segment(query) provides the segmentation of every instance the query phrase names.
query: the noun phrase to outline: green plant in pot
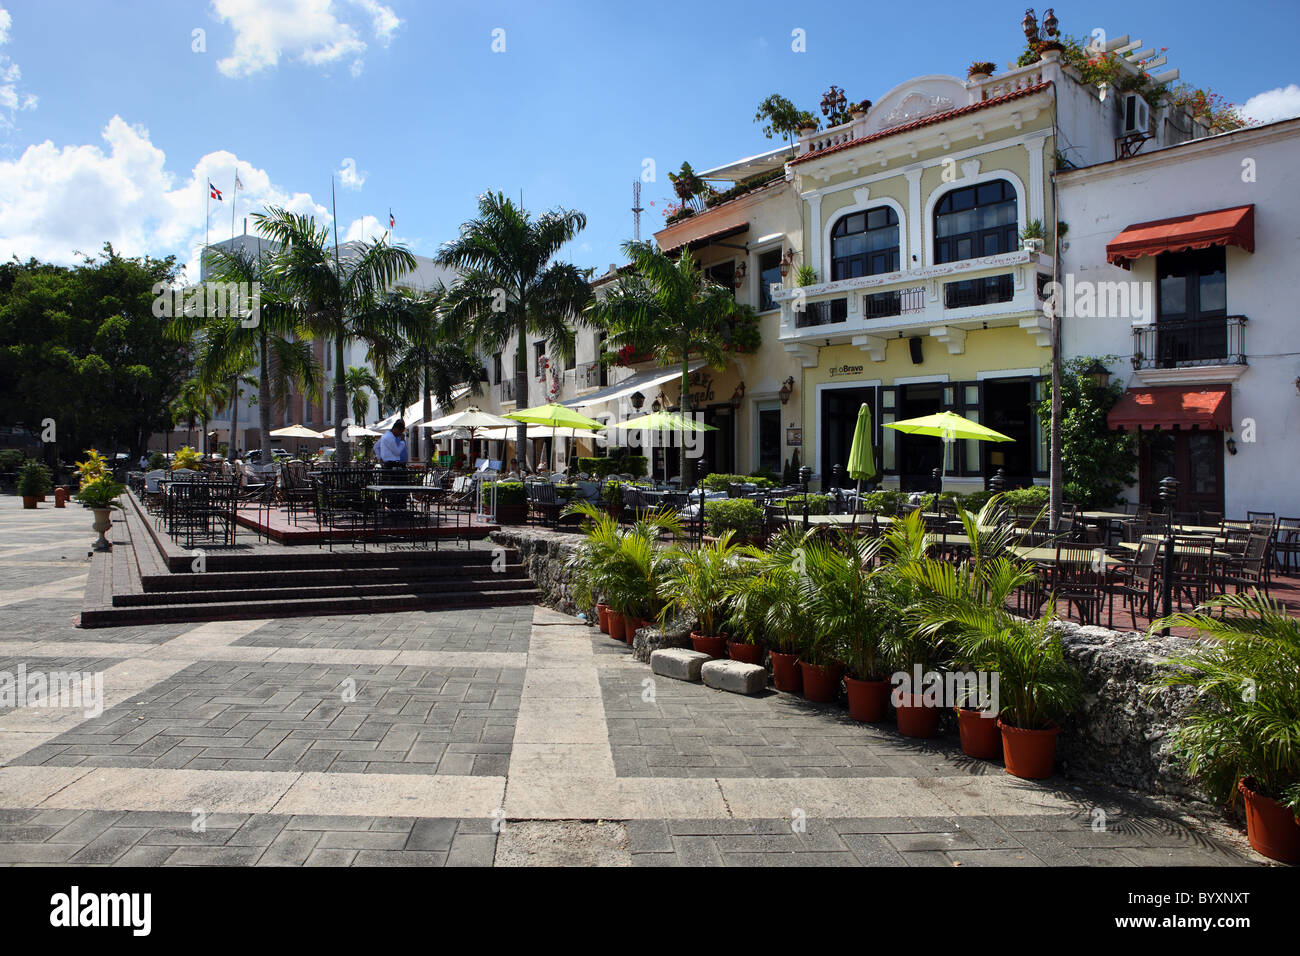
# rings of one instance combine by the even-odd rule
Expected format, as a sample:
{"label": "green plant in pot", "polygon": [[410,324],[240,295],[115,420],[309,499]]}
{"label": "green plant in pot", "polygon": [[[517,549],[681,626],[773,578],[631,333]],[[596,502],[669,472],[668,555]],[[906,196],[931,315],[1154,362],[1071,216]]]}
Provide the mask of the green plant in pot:
{"label": "green plant in pot", "polygon": [[774,685],[777,690],[794,693],[802,692],[802,678],[798,663],[800,648],[806,641],[812,628],[811,617],[805,608],[803,583],[807,564],[804,544],[812,539],[812,532],[806,536],[789,526],[775,536],[765,551],[759,553],[751,575],[733,584],[731,625],[751,642],[764,644],[770,654]]}
{"label": "green plant in pot", "polygon": [[595,611],[598,625],[602,632],[609,633],[609,609],[602,584],[602,574],[608,563],[617,552],[619,530],[617,522],[603,511],[585,502],[578,502],[565,507],[565,515],[577,515],[584,519],[581,528],[584,535],[584,541],[569,553],[564,565],[575,604],[583,611]]}
{"label": "green plant in pot", "polygon": [[739,498],[714,501],[706,501],[704,508],[708,536],[719,537],[729,532],[742,542],[753,543],[761,541],[763,535],[765,516],[762,508],[757,502],[750,499]]}
{"label": "green plant in pot", "polygon": [[[521,524],[525,520],[527,512],[527,497],[523,483],[516,481],[498,481],[490,483],[495,486],[496,502],[496,516],[499,524]],[[491,495],[491,489],[484,489],[487,494]]]}
{"label": "green plant in pot", "polygon": [[126,490],[124,485],[114,480],[111,473],[103,473],[98,477],[83,483],[74,498],[93,511],[94,521],[92,528],[99,536],[92,546],[94,551],[111,551],[111,544],[106,538],[105,534],[111,526],[111,510],[120,506],[116,501]]}
{"label": "green plant in pot", "polygon": [[[717,658],[728,654],[728,636],[722,628],[731,610],[732,595],[738,582],[752,572],[746,559],[756,559],[757,549],[735,543],[735,533],[727,529],[715,542],[705,542],[697,547],[676,547],[671,550],[669,563],[659,586],[659,596],[665,602],[659,618],[663,622],[678,614],[691,614],[698,622],[698,630],[690,635],[694,649]],[[751,643],[740,642],[731,644],[730,657],[749,663],[761,663],[762,647]]]}
{"label": "green plant in pot", "polygon": [[50,492],[52,485],[52,477],[50,469],[45,464],[30,459],[20,468],[17,486],[18,493],[23,499],[23,507],[27,509],[33,509],[37,507],[37,503],[41,500]]}
{"label": "green plant in pot", "polygon": [[1151,624],[1152,634],[1167,625],[1193,627],[1208,639],[1192,654],[1171,660],[1172,671],[1159,682],[1164,686],[1191,688],[1196,694],[1172,736],[1174,749],[1186,762],[1187,769],[1214,801],[1231,806],[1242,796],[1250,844],[1261,854],[1281,862],[1300,863],[1300,623],[1284,606],[1254,593],[1219,596],[1190,613],[1180,613]]}
{"label": "green plant in pot", "polygon": [[602,572],[602,580],[611,614],[611,636],[615,636],[614,615],[622,615],[625,641],[631,643],[635,631],[659,615],[662,605],[659,595],[663,578],[670,565],[667,548],[660,544],[659,539],[666,531],[678,536],[681,530],[679,521],[675,513],[666,509],[658,509],[644,513],[630,528],[618,530],[618,549]]}

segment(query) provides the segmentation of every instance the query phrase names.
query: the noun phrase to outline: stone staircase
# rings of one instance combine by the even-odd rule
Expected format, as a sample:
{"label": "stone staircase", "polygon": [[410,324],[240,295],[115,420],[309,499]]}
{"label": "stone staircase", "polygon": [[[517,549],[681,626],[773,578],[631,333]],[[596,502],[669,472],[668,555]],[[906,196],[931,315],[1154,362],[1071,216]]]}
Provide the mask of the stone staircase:
{"label": "stone staircase", "polygon": [[515,605],[539,603],[541,597],[515,549],[495,548],[481,541],[466,546],[453,543],[438,548],[384,549],[255,546],[242,551],[215,549],[204,555],[202,571],[193,570],[194,557],[154,529],[151,520],[133,498],[124,495],[125,509],[116,513],[109,539],[115,544],[112,552],[94,554],[80,621],[82,627],[104,627],[180,621],[202,621]]}

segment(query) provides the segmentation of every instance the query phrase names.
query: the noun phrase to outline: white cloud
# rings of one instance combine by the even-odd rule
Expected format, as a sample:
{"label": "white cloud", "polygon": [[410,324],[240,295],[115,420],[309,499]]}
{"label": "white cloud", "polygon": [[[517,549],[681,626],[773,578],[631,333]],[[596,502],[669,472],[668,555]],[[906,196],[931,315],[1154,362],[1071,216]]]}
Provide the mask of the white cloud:
{"label": "white cloud", "polygon": [[222,21],[230,24],[235,34],[232,54],[217,61],[218,69],[228,77],[245,77],[279,65],[281,57],[310,66],[329,66],[350,60],[349,72],[354,77],[359,76],[364,66],[362,55],[368,47],[362,36],[365,28],[362,15],[370,17],[369,32],[383,46],[387,46],[402,22],[391,8],[373,0],[212,0],[213,13]]}
{"label": "white cloud", "polygon": [[341,167],[336,174],[342,187],[352,190],[359,190],[364,186],[368,173],[358,170],[355,160],[351,157],[344,157]]}
{"label": "white cloud", "polygon": [[[8,55],[0,54],[0,130],[13,128],[16,113],[37,108],[38,98],[33,94],[19,90],[21,71]],[[0,7],[0,47],[8,43],[13,19],[6,9]]]}
{"label": "white cloud", "polygon": [[1293,83],[1254,95],[1241,105],[1240,112],[1244,117],[1262,123],[1267,123],[1300,116],[1300,85]]}
{"label": "white cloud", "polygon": [[381,222],[376,216],[366,215],[349,223],[345,230],[342,238],[343,242],[358,241],[370,242],[378,239],[388,232],[386,220]]}
{"label": "white cloud", "polygon": [[[236,232],[242,232],[242,219],[273,205],[328,221],[328,209],[307,193],[292,193],[275,184],[268,173],[224,150],[208,153],[179,175],[168,168],[164,151],[151,143],[149,131],[114,115],[101,133],[105,145],[56,146],[49,141],[28,147],[16,160],[0,161],[0,260],[15,255],[62,263],[76,262],[78,253],[96,254],[107,240],[125,255],[177,255],[191,279],[198,276],[198,256],[206,235],[215,241],[229,237],[234,213]],[[208,201],[209,181],[224,193],[224,202]],[[232,197],[236,165],[243,188]],[[210,211],[209,229],[205,231],[205,210]]]}

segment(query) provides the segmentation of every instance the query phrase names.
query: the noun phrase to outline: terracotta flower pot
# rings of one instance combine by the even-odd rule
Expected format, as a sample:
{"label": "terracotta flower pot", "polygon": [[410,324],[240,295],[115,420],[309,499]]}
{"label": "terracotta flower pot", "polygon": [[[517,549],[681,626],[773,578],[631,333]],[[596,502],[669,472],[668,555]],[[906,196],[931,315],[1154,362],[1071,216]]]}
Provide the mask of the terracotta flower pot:
{"label": "terracotta flower pot", "polygon": [[831,702],[837,698],[843,673],[843,666],[839,664],[823,666],[809,664],[801,660],[799,664],[802,676],[804,698],[811,702]]}
{"label": "terracotta flower pot", "polygon": [[903,704],[896,706],[897,728],[902,735],[914,738],[931,738],[937,735],[940,709],[938,706],[926,706],[921,695],[903,695]]}
{"label": "terracotta flower pot", "polygon": [[760,645],[737,642],[728,642],[728,651],[731,659],[745,663],[762,665],[763,661],[764,648]]}
{"label": "terracotta flower pot", "polygon": [[1257,793],[1255,777],[1247,777],[1239,781],[1238,788],[1244,799],[1248,839],[1251,846],[1259,853],[1271,859],[1286,863],[1300,863],[1300,823],[1291,810],[1273,799]]}
{"label": "terracotta flower pot", "polygon": [[610,634],[610,620],[609,622],[610,609],[608,605],[597,602],[596,606],[598,625],[600,630],[604,633]]}
{"label": "terracotta flower pot", "polygon": [[891,684],[888,680],[872,681],[860,680],[845,676],[844,680],[848,699],[849,714],[852,719],[864,722],[876,723],[885,721],[888,716],[888,703]]}
{"label": "terracotta flower pot", "polygon": [[1002,760],[1002,737],[995,714],[968,707],[956,707],[960,739],[963,752],[967,755],[978,759],[995,760]]}
{"label": "terracotta flower pot", "polygon": [[1061,728],[1055,726],[1044,730],[1023,729],[1010,726],[998,719],[997,724],[1001,732],[1006,770],[1013,775],[1027,779],[1044,779],[1050,777],[1053,772],[1057,736]]}
{"label": "terracotta flower pot", "polygon": [[692,632],[691,637],[693,649],[698,652],[706,653],[715,658],[725,657],[727,652],[727,639],[725,635],[710,636]]}
{"label": "terracotta flower pot", "polygon": [[609,628],[608,633],[611,638],[621,641],[625,641],[625,619],[623,615],[611,609],[608,614]]}
{"label": "terracotta flower pot", "polygon": [[774,685],[777,690],[792,693],[800,693],[802,689],[802,677],[797,654],[791,654],[771,651],[773,678]]}

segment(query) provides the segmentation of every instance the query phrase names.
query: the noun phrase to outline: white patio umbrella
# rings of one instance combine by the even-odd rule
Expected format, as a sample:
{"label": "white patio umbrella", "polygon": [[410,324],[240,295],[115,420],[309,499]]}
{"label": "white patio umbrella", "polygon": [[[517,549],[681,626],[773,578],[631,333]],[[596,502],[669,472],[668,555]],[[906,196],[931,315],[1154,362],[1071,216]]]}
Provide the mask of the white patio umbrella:
{"label": "white patio umbrella", "polygon": [[380,437],[382,433],[363,426],[351,424],[346,427],[346,434],[349,439],[365,437]]}
{"label": "white patio umbrella", "polygon": [[[328,437],[331,433],[318,432],[300,424],[294,424],[273,430],[269,433],[271,437],[284,438],[292,437],[299,440],[304,438],[313,439],[320,439]],[[295,457],[299,457],[300,447],[300,441],[295,442]]]}
{"label": "white patio umbrella", "polygon": [[421,423],[420,427],[443,429],[460,428],[469,431],[471,455],[476,431],[482,429],[508,426],[513,428],[517,423],[509,419],[483,411],[476,407],[471,406],[461,411],[450,414],[426,423]]}

